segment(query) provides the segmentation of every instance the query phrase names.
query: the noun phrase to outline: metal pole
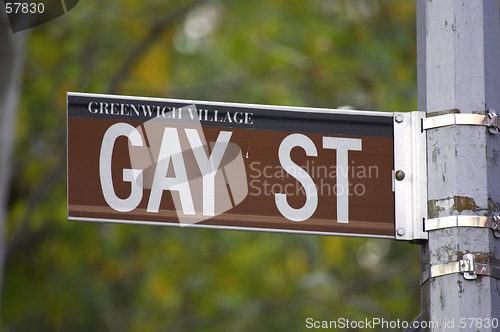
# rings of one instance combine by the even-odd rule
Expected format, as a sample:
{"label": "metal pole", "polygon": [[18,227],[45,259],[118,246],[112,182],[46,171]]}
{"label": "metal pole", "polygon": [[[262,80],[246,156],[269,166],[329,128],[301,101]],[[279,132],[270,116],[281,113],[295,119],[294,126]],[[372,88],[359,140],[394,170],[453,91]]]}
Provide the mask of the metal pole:
{"label": "metal pole", "polygon": [[12,155],[14,140],[14,129],[17,116],[19,99],[20,99],[25,49],[25,44],[27,32],[22,32],[13,34],[6,13],[0,13],[0,95],[0,207],[0,300],[2,292],[4,280],[6,247],[6,231],[8,208],[9,190],[11,181]]}
{"label": "metal pole", "polygon": [[[417,0],[418,109],[427,112],[427,118],[447,114],[484,114],[493,109],[500,113],[500,51],[499,0]],[[500,145],[499,134],[491,134],[486,126],[456,124],[427,129],[428,189],[428,219],[459,215],[461,221],[467,220],[462,216],[499,216],[500,196]],[[500,281],[492,276],[476,275],[477,279],[467,280],[462,272],[428,278],[421,286],[423,328],[430,321],[440,323],[426,328],[430,331],[500,331],[500,325],[494,322],[500,320]],[[474,254],[476,262],[484,263],[493,268],[500,265],[500,239],[496,238],[491,228],[462,226],[430,230],[428,240],[421,245],[421,270],[426,271],[433,267],[463,260],[466,253]]]}

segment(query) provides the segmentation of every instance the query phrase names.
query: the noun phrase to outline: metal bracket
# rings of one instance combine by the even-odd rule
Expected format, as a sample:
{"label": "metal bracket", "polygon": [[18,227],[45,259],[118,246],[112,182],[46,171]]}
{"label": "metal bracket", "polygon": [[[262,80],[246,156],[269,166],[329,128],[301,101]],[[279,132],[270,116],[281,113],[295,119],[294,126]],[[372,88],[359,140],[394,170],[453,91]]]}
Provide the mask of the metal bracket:
{"label": "metal bracket", "polygon": [[467,281],[476,279],[478,275],[484,275],[500,279],[500,267],[485,263],[476,263],[474,254],[465,254],[462,260],[445,264],[432,266],[421,274],[420,279],[420,285],[424,284],[428,279],[455,273],[462,273]]}
{"label": "metal bracket", "polygon": [[395,213],[396,235],[396,240],[406,240],[427,239],[428,235],[424,230],[423,222],[427,216],[427,188],[426,135],[422,128],[422,121],[425,116],[425,112],[413,111],[415,112],[394,113],[394,159],[393,186],[395,194]]}
{"label": "metal bracket", "polygon": [[437,218],[430,219],[426,219],[424,224],[426,232],[432,230],[455,227],[478,227],[491,228],[494,232],[494,237],[500,238],[500,217],[498,216],[484,217],[486,216],[466,216],[456,215],[454,216],[449,216]]}
{"label": "metal bracket", "polygon": [[433,117],[425,118],[423,121],[423,128],[424,130],[447,126],[454,125],[473,125],[486,126],[491,134],[497,134],[500,126],[500,120],[496,114],[495,110],[487,110],[487,115],[473,114],[447,114]]}

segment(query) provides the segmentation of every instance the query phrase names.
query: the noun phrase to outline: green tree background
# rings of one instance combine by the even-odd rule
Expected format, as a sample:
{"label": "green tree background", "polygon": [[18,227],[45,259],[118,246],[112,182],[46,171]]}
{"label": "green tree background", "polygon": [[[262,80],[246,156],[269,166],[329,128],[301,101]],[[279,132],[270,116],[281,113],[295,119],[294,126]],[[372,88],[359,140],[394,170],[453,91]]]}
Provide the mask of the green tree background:
{"label": "green tree background", "polygon": [[101,224],[68,222],[66,211],[66,92],[70,91],[218,101],[334,108],[349,105],[356,109],[388,111],[416,111],[416,64],[415,1],[385,0],[262,0],[176,1],[154,0],[82,0],[71,12],[55,20],[30,30],[26,42],[24,72],[15,132],[13,163],[6,221],[6,256],[0,328],[4,331],[303,331],[307,317],[319,320],[380,318],[412,321],[420,313],[418,246],[386,240]]}

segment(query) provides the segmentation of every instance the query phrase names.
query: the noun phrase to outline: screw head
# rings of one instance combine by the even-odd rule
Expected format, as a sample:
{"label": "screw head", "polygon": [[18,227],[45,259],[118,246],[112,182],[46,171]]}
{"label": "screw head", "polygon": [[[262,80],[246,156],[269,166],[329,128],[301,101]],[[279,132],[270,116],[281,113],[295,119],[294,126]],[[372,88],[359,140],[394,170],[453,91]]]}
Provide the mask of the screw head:
{"label": "screw head", "polygon": [[404,171],[400,170],[398,170],[397,172],[396,170],[395,176],[396,180],[401,181],[405,178],[405,174]]}
{"label": "screw head", "polygon": [[404,228],[400,228],[397,230],[397,234],[400,236],[403,236],[405,234],[405,230]]}
{"label": "screw head", "polygon": [[398,123],[404,122],[403,121],[403,116],[401,114],[397,114],[395,117],[395,121]]}

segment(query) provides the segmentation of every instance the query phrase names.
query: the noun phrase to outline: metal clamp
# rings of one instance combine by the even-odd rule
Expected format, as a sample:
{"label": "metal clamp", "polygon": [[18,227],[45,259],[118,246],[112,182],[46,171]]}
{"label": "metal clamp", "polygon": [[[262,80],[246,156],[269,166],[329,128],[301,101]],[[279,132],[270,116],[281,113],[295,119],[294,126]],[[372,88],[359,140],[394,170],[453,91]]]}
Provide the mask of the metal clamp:
{"label": "metal clamp", "polygon": [[420,285],[423,285],[428,279],[455,273],[461,273],[467,281],[476,279],[478,275],[484,275],[500,279],[500,267],[495,266],[485,263],[476,263],[474,254],[465,254],[462,260],[445,264],[432,266],[421,274],[420,279]]}
{"label": "metal clamp", "polygon": [[426,219],[424,223],[424,228],[426,232],[432,230],[455,227],[481,227],[493,229],[495,237],[500,238],[500,217],[498,216],[484,217],[486,216],[466,216],[456,215],[454,216],[449,216],[437,218],[430,219]]}
{"label": "metal clamp", "polygon": [[464,274],[464,278],[468,280],[473,280],[477,278],[477,275],[475,271],[475,256],[472,254],[466,254],[462,257],[464,258],[458,262],[460,262],[460,272]]}
{"label": "metal clamp", "polygon": [[486,126],[491,134],[497,134],[500,126],[500,120],[496,114],[495,110],[488,110],[486,115],[474,114],[447,114],[423,119],[423,128],[424,130],[447,126],[454,125],[473,125]]}

